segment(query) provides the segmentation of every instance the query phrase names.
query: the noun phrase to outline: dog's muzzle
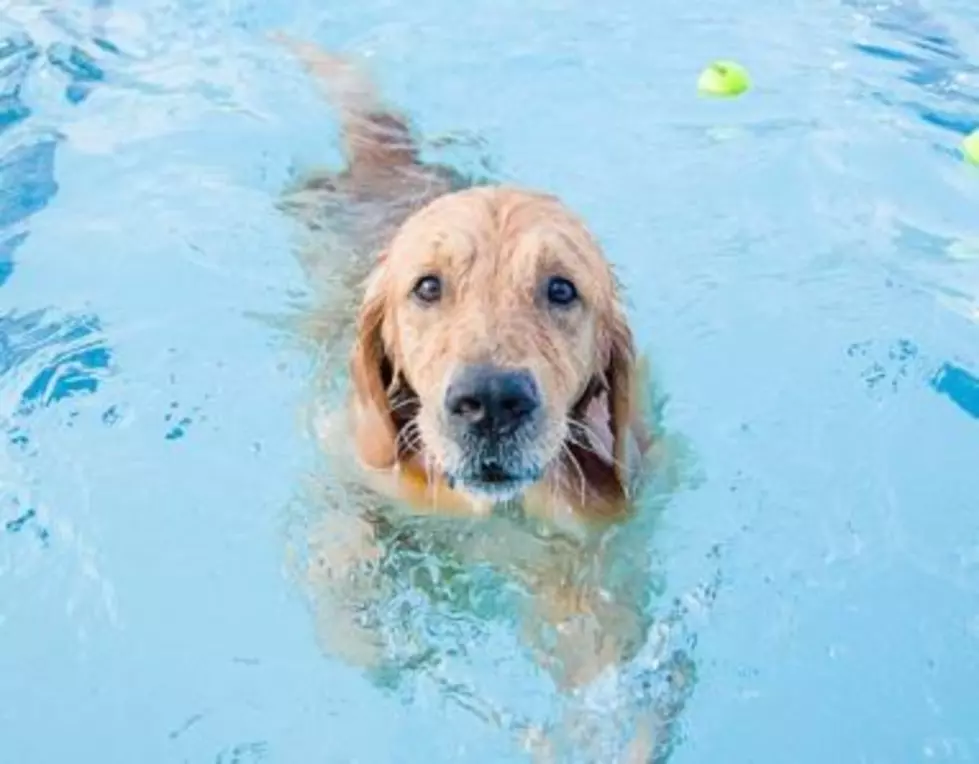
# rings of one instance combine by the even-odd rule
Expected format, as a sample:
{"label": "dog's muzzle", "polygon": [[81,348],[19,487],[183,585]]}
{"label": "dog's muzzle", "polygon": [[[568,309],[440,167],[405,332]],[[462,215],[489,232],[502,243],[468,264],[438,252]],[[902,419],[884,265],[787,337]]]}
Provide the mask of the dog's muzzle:
{"label": "dog's muzzle", "polygon": [[512,495],[525,485],[539,478],[540,469],[527,460],[526,450],[537,429],[543,407],[538,386],[533,375],[525,369],[503,368],[485,364],[464,366],[447,387],[444,403],[444,412],[450,434],[462,451],[463,458],[459,467],[449,478],[477,492],[498,496]]}

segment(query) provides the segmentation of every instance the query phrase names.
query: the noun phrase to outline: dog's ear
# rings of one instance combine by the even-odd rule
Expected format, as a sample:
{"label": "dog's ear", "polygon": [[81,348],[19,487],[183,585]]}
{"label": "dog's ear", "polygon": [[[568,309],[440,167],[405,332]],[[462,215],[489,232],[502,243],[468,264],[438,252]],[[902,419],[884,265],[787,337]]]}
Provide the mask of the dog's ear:
{"label": "dog's ear", "polygon": [[633,469],[635,465],[634,450],[637,444],[634,440],[638,400],[636,386],[636,353],[632,334],[624,315],[617,313],[612,319],[609,335],[609,356],[604,376],[607,384],[608,406],[608,422],[611,433],[613,465],[619,491],[623,498],[628,498]]}
{"label": "dog's ear", "polygon": [[393,416],[390,391],[393,379],[393,366],[385,351],[383,332],[386,304],[379,271],[383,268],[383,255],[377,269],[369,281],[356,321],[355,340],[350,363],[350,377],[353,390],[353,435],[358,456],[364,466],[374,469],[385,469],[394,466],[398,456],[396,423]]}
{"label": "dog's ear", "polygon": [[636,461],[637,431],[636,356],[632,335],[624,316],[617,312],[612,317],[606,332],[606,354],[603,360],[604,365],[593,380],[576,414],[583,424],[582,434],[587,444],[570,443],[569,448],[589,487],[588,510],[600,515],[614,515],[626,509]]}

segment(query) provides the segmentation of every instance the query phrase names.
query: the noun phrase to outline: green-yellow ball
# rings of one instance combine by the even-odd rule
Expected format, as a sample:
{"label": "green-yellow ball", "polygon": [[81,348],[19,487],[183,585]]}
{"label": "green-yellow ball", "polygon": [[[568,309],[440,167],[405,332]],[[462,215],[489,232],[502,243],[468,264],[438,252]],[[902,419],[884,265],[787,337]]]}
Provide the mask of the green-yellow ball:
{"label": "green-yellow ball", "polygon": [[979,128],[965,138],[961,145],[962,152],[966,160],[974,164],[979,165]]}
{"label": "green-yellow ball", "polygon": [[720,60],[712,63],[700,74],[697,83],[697,89],[703,95],[719,97],[731,97],[740,95],[750,88],[750,77],[746,69],[738,63],[728,60]]}

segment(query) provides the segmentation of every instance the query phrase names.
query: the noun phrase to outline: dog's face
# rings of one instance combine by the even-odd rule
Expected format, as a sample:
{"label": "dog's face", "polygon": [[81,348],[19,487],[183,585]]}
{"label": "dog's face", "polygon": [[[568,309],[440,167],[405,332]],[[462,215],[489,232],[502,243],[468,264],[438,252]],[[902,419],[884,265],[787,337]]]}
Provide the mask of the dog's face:
{"label": "dog's face", "polygon": [[571,463],[572,478],[590,481],[599,491],[622,490],[620,445],[631,411],[632,341],[619,304],[614,277],[596,242],[578,220],[554,198],[506,189],[472,189],[442,197],[410,218],[397,233],[368,283],[352,365],[358,417],[356,437],[362,461],[379,468],[415,455],[457,489],[476,497],[503,500],[517,495],[562,462]]}

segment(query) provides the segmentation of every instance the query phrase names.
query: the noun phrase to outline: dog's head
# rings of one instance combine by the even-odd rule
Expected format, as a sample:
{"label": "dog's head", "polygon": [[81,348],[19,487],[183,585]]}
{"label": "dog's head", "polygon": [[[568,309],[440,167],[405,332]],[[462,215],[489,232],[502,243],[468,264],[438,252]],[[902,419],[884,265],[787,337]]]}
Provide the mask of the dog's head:
{"label": "dog's head", "polygon": [[476,188],[441,197],[409,218],[396,234],[369,279],[360,312],[351,368],[354,389],[355,439],[360,459],[371,468],[384,468],[415,457],[459,490],[479,499],[503,500],[520,495],[528,486],[563,468],[569,480],[584,481],[591,492],[610,499],[626,493],[625,451],[633,409],[634,348],[610,266],[583,224],[554,197],[503,188]]}

